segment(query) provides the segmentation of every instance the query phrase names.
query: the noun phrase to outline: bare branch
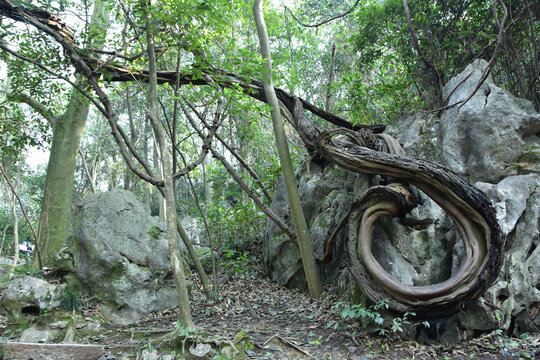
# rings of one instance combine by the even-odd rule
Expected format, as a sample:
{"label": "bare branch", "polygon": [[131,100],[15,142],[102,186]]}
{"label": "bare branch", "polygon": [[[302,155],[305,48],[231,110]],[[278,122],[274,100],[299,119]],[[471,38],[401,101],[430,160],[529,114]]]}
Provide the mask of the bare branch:
{"label": "bare branch", "polygon": [[502,21],[499,22],[497,15],[497,2],[500,0],[493,0],[493,6],[494,16],[498,26],[500,28],[498,33],[496,46],[488,65],[484,70],[480,79],[480,80],[475,88],[467,98],[462,101],[460,105],[457,109],[457,113],[459,114],[460,109],[473,97],[480,88],[485,81],[489,75],[493,67],[499,51],[503,43],[505,35],[505,25],[508,13],[507,8],[502,0],[499,1],[503,9],[503,16]]}
{"label": "bare branch", "polygon": [[[272,200],[272,197],[260,179],[260,178],[253,168],[226,142],[223,138],[216,134],[215,136],[218,141],[234,156],[244,169],[246,169],[255,181],[266,198],[270,201]],[[195,106],[183,98],[183,100],[204,124],[206,125],[205,116],[201,114],[195,107]]]}
{"label": "bare branch", "polygon": [[358,5],[360,0],[357,0],[353,6],[348,10],[345,12],[341,14],[330,17],[330,18],[318,23],[314,24],[306,24],[299,20],[289,8],[285,6],[285,8],[297,22],[301,25],[305,27],[318,27],[334,20],[344,17],[353,11],[357,5]]}
{"label": "bare branch", "polygon": [[27,93],[23,92],[19,92],[13,93],[14,92],[6,94],[8,100],[12,100],[24,103],[28,105],[41,115],[53,128],[54,125],[59,118],[59,116],[54,114],[50,109]]}
{"label": "bare branch", "polygon": [[[251,198],[258,208],[279,226],[289,237],[296,245],[297,243],[296,233],[278,216],[273,212],[245,182],[243,179],[229,162],[210,145],[209,149],[212,153],[213,157],[219,160],[225,168],[233,177],[237,183],[247,195]],[[181,100],[179,103],[186,117],[192,126],[198,133],[199,137],[204,138],[204,134],[199,130],[195,121]],[[205,126],[207,126],[206,121],[201,118],[201,120]]]}

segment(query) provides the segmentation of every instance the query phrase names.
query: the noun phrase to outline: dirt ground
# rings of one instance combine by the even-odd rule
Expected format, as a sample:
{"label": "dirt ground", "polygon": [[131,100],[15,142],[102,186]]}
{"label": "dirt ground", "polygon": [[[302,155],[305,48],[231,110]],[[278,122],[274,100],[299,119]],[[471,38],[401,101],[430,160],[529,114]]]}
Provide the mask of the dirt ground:
{"label": "dirt ground", "polygon": [[[389,332],[386,336],[369,335],[363,326],[351,319],[346,321],[340,316],[341,308],[335,304],[340,300],[335,294],[335,289],[328,287],[322,297],[316,300],[310,299],[305,291],[291,290],[270,282],[262,272],[260,264],[251,262],[242,266],[224,266],[220,281],[219,300],[209,304],[195,282],[193,287],[191,308],[194,320],[198,328],[198,337],[216,339],[223,343],[230,343],[241,334],[247,339],[251,339],[252,348],[246,351],[248,359],[348,359],[352,360],[377,359],[527,359],[540,358],[540,334],[528,334],[519,339],[510,338],[499,332],[484,334],[472,340],[448,346],[437,344],[427,345],[399,339],[396,333]],[[77,338],[76,342],[106,345],[102,360],[136,359],[153,340],[173,331],[176,327],[177,308],[148,315],[136,324],[125,326],[103,322],[103,331],[96,335]],[[79,311],[85,317],[100,316],[99,303],[90,301]],[[152,348],[156,354],[165,354],[166,350],[158,345]]]}
{"label": "dirt ground", "polygon": [[[385,336],[369,335],[359,323],[352,320],[345,321],[340,315],[341,309],[335,305],[340,300],[335,294],[335,290],[330,286],[320,299],[314,300],[309,298],[307,292],[291,290],[270,282],[260,270],[260,264],[251,263],[248,271],[241,273],[225,267],[220,282],[219,300],[213,303],[207,303],[202,292],[195,285],[192,294],[192,314],[200,333],[227,341],[232,341],[238,333],[243,332],[251,337],[254,347],[246,352],[249,359],[348,359],[352,360],[377,359],[527,359],[540,358],[540,334],[531,334],[518,339],[507,337],[498,332],[489,333],[469,341],[448,346],[437,344],[426,345],[413,341],[400,340],[397,334],[390,333]],[[128,346],[139,347],[146,341],[161,336],[176,328],[177,309],[173,309],[149,315],[134,326],[124,327],[111,326],[97,339],[85,339],[89,342],[107,343],[113,349]],[[337,331],[335,324],[340,324]]]}

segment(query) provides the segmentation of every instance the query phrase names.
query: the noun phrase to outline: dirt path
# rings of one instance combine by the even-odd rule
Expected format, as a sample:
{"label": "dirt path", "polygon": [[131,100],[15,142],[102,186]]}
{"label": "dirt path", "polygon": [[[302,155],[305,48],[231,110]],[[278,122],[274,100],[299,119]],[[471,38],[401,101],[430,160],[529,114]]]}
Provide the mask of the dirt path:
{"label": "dirt path", "polygon": [[[352,321],[344,322],[335,305],[338,299],[329,288],[320,300],[311,300],[305,293],[285,288],[270,282],[260,272],[239,274],[234,272],[223,277],[219,301],[212,304],[206,303],[202,293],[197,290],[193,291],[192,313],[201,334],[230,341],[241,331],[252,337],[255,347],[247,353],[250,359],[298,359],[302,358],[327,359],[472,359],[529,359],[540,358],[540,335],[532,335],[523,339],[511,339],[495,333],[449,347],[438,345],[423,345],[413,341],[403,341],[394,336],[368,336],[361,325]],[[119,349],[128,352],[138,349],[153,338],[163,335],[176,327],[176,309],[150,314],[134,326],[125,327],[107,326],[108,330],[98,339],[90,338],[83,341],[106,343],[118,354]],[[337,321],[348,328],[339,331],[330,326]]]}
{"label": "dirt path", "polygon": [[[192,299],[192,313],[200,335],[206,338],[220,339],[224,342],[230,342],[242,331],[255,345],[246,353],[250,359],[300,359],[309,358],[330,360],[339,359],[361,360],[366,359],[527,359],[540,358],[540,334],[527,335],[520,339],[508,338],[496,332],[465,342],[450,346],[421,344],[414,341],[403,341],[390,331],[384,336],[368,335],[366,329],[352,319],[345,320],[339,315],[344,306],[335,306],[340,299],[336,296],[334,288],[327,288],[321,299],[311,300],[304,291],[290,290],[270,282],[260,270],[260,264],[251,263],[247,269],[238,266],[224,267],[220,282],[219,300],[212,303],[207,303],[197,283],[193,284]],[[113,360],[136,359],[143,349],[148,348],[151,341],[176,329],[177,309],[171,309],[149,315],[134,325],[124,326],[103,322],[101,331],[97,334],[75,338],[78,343],[105,345],[105,353],[101,360]],[[100,316],[100,303],[89,302],[79,312],[85,317]],[[29,322],[37,321],[28,317]],[[8,341],[18,341],[15,337]],[[163,351],[158,346],[155,351]]]}

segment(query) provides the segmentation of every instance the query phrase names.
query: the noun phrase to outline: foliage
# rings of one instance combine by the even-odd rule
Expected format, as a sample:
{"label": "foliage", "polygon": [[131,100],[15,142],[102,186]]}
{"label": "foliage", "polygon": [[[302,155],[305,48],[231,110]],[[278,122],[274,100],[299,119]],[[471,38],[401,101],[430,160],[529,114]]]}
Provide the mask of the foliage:
{"label": "foliage", "polygon": [[230,249],[224,249],[224,259],[223,264],[227,269],[229,275],[234,272],[238,274],[242,274],[249,270],[248,269],[250,261],[246,253],[240,252],[236,250]]}
{"label": "foliage", "polygon": [[250,202],[245,204],[240,203],[235,205],[221,204],[209,205],[207,209],[207,216],[209,221],[212,225],[212,230],[219,238],[225,248],[233,248],[242,244],[251,242],[260,235],[260,232],[264,225],[264,215],[257,210],[253,203]]}
{"label": "foliage", "polygon": [[[433,94],[440,94],[441,86],[458,73],[474,59],[481,58],[488,60],[493,56],[499,30],[497,22],[502,20],[503,8],[500,2],[495,15],[491,2],[482,0],[468,1],[461,0],[452,2],[442,1],[429,2],[414,0],[408,1],[413,27],[419,42],[421,53],[411,47],[411,30],[406,21],[401,0],[387,0],[382,2],[368,1],[355,12],[349,24],[355,28],[349,39],[356,52],[354,70],[350,75],[344,76],[343,81],[351,93],[354,114],[359,117],[366,116],[374,120],[388,121],[396,118],[401,112],[414,110],[425,105],[429,107],[439,106],[446,100],[441,97],[436,102],[430,101]],[[538,21],[534,22],[534,6],[530,1],[505,1],[509,13],[503,50],[497,55],[493,72],[496,81],[518,96],[527,98],[535,103],[536,109],[540,108],[538,67],[532,48],[537,48],[539,42]],[[430,63],[437,73],[436,80],[431,79],[426,63]]]}
{"label": "foliage", "polygon": [[[15,267],[13,271],[13,277],[18,278],[26,276],[30,276],[39,278],[43,278],[43,273],[38,269],[32,266],[32,262],[29,258],[22,254],[21,253],[21,257],[18,263]],[[7,267],[11,268],[11,265],[5,265]]]}
{"label": "foliage", "polygon": [[[350,319],[357,320],[355,319],[363,320],[367,320],[368,322],[363,324],[371,322],[379,325],[383,324],[384,320],[380,313],[381,308],[387,309],[388,305],[387,300],[382,300],[379,304],[373,305],[368,308],[361,304],[347,304],[343,302],[338,302],[333,306],[338,309],[341,309],[340,313],[340,317],[345,320]],[[335,322],[334,326],[338,326]]]}
{"label": "foliage", "polygon": [[80,310],[84,303],[83,299],[81,297],[81,292],[73,291],[67,288],[61,295],[59,299],[60,303],[60,309],[69,311],[74,310]]}
{"label": "foliage", "polygon": [[[383,317],[383,312],[389,307],[387,299],[383,299],[379,303],[372,305],[367,308],[362,304],[349,304],[342,302],[338,302],[334,304],[335,308],[340,310],[339,315],[342,321],[337,321],[333,320],[329,322],[328,326],[338,330],[343,330],[347,329],[346,321],[360,321],[363,327],[374,327],[380,336],[394,336],[404,331],[404,325],[409,325],[413,323],[410,317],[414,317],[416,314],[412,312],[407,312],[400,316],[395,316],[388,320],[386,317]],[[425,321],[421,325],[430,328],[429,322]]]}

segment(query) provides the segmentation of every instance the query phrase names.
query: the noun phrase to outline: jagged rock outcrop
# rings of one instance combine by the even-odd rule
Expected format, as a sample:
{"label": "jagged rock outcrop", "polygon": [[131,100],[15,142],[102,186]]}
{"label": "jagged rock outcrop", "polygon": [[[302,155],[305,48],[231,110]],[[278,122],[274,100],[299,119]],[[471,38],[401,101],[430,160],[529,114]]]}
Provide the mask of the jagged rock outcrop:
{"label": "jagged rock outcrop", "polygon": [[[314,245],[315,256],[320,259],[324,255],[326,241],[343,216],[347,214],[354,194],[354,186],[357,176],[352,172],[327,164],[312,160],[309,160],[297,169],[297,176],[299,192],[307,222],[310,229],[310,237]],[[271,220],[267,221],[264,239],[264,261],[271,278],[278,283],[292,288],[304,286],[305,281],[300,254],[297,247]],[[337,235],[337,240],[332,250],[335,255],[329,264],[323,264],[319,267],[323,278],[328,281],[335,279],[341,263],[344,258],[344,249],[343,240],[345,232],[344,226]],[[283,217],[289,226],[293,227],[292,220],[289,215],[289,209],[284,184],[282,181],[279,185],[271,205],[272,210]]]}
{"label": "jagged rock outcrop", "polygon": [[12,314],[12,316],[17,317],[24,313],[38,314],[44,310],[51,310],[60,306],[61,302],[61,298],[66,288],[66,285],[55,285],[50,283],[45,280],[30,276],[23,276],[12,280],[4,291],[4,294],[1,300],[2,306]]}
{"label": "jagged rock outcrop", "polygon": [[76,274],[77,278],[96,295],[102,297],[108,305],[107,312],[112,321],[122,324],[133,323],[150,312],[175,307],[177,303],[177,296],[172,279],[167,241],[165,237],[165,225],[150,215],[148,207],[139,201],[133,193],[123,190],[114,190],[109,192],[87,195],[75,209],[72,242],[58,254],[59,263]]}
{"label": "jagged rock outcrop", "polygon": [[[457,106],[450,107],[438,117],[433,114],[416,114],[403,119],[387,131],[398,139],[409,155],[433,161],[454,170],[487,194],[497,211],[497,218],[507,239],[505,260],[500,275],[493,285],[481,298],[459,314],[435,324],[443,341],[453,342],[472,334],[501,327],[515,334],[538,329],[540,269],[538,244],[540,173],[540,116],[529,102],[517,98],[495,85],[489,77],[476,95],[457,112]],[[443,210],[427,197],[423,196],[424,203],[402,220],[386,218],[379,220],[374,232],[371,252],[386,271],[406,284],[419,285],[438,283],[448,278],[458,270],[463,254],[463,246],[452,221]],[[326,210],[322,200],[328,195],[320,190],[334,186],[332,180],[343,193],[339,207],[347,209],[353,196],[361,193],[350,189],[369,187],[378,181],[377,177],[359,176],[328,166],[316,186],[301,192],[301,198],[306,203],[308,224],[313,228],[313,219]],[[279,283],[290,286],[299,286],[300,257],[297,251],[273,225],[268,221],[265,247],[266,263],[270,276]],[[444,94],[449,97],[449,104],[453,104],[467,97],[475,87],[487,63],[483,61],[476,61],[445,86]],[[288,212],[284,192],[279,190],[272,205],[275,212],[287,218]],[[304,167],[299,170],[299,186],[313,176],[313,172],[307,172]],[[314,241],[315,252],[320,255],[325,239]],[[334,250],[342,248],[343,236],[337,238]],[[328,234],[334,229],[328,228],[313,233]],[[339,220],[338,216],[327,222],[333,227]],[[344,262],[336,261],[331,266],[344,266]],[[349,294],[358,294],[357,290],[349,289]],[[348,281],[349,287],[355,287],[354,282]],[[340,253],[334,258],[343,259]]]}
{"label": "jagged rock outcrop", "polygon": [[[411,116],[399,122],[395,128],[387,130],[397,138],[409,154],[439,163],[458,173],[472,183],[479,181],[495,183],[508,176],[520,174],[535,173],[540,174],[540,140],[538,136],[540,129],[540,114],[535,111],[532,102],[515,97],[505,90],[495,85],[490,75],[474,96],[460,108],[456,105],[443,112],[440,117],[421,115]],[[448,99],[448,105],[457,104],[469,96],[476,86],[487,64],[484,60],[476,60],[461,73],[446,84],[443,90],[443,96]]]}

